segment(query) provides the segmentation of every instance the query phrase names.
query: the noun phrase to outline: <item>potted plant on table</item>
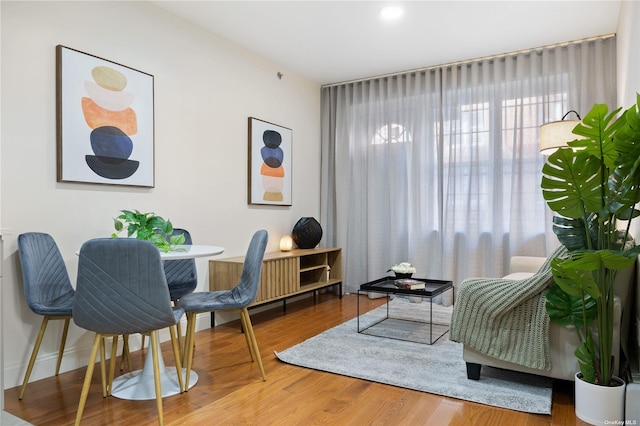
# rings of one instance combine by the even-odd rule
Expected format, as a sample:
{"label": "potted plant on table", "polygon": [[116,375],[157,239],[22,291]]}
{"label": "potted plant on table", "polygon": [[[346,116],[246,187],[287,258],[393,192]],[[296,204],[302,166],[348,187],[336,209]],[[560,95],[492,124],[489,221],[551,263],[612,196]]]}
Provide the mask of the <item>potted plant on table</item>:
{"label": "potted plant on table", "polygon": [[[622,398],[616,414],[604,414],[606,420],[624,419],[624,383],[613,376],[614,280],[618,271],[633,265],[640,251],[629,234],[629,225],[640,213],[635,207],[640,198],[640,94],[636,104],[615,118],[621,108],[609,113],[607,105],[597,104],[573,130],[574,134],[583,138],[567,142],[568,147],[560,148],[550,156],[543,168],[542,188],[544,199],[555,214],[553,229],[559,240],[569,250],[568,258],[555,258],[551,263],[555,284],[547,291],[547,312],[552,320],[561,324],[574,326],[581,342],[575,352],[580,370],[576,375],[576,413],[582,420],[593,421],[590,413],[584,414],[585,406],[579,399],[582,394],[578,387],[587,382],[602,390],[606,387],[622,389]],[[595,407],[596,402],[587,402],[587,410]],[[619,220],[626,221],[625,228],[619,229]]]}
{"label": "potted plant on table", "polygon": [[403,262],[398,264],[397,264],[387,270],[387,272],[393,272],[397,278],[411,278],[414,272],[416,272],[416,268],[408,262]]}
{"label": "potted plant on table", "polygon": [[156,245],[161,251],[168,252],[174,250],[176,246],[184,243],[185,239],[184,234],[169,236],[173,231],[173,226],[171,222],[150,212],[142,213],[137,210],[121,210],[122,214],[114,219],[114,227],[116,232],[112,234],[112,238],[117,238],[117,234],[126,228],[128,238],[136,238],[149,241]]}

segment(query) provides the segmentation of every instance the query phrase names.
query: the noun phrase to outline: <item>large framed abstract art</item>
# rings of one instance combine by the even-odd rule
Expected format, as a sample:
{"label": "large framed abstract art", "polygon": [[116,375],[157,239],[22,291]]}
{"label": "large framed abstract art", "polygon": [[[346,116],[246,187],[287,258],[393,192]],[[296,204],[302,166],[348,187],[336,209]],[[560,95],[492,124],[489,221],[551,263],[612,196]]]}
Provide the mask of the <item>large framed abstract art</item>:
{"label": "large framed abstract art", "polygon": [[62,45],[57,45],[56,51],[57,153],[57,181],[149,187],[154,187],[154,76]]}
{"label": "large framed abstract art", "polygon": [[255,118],[249,116],[249,153],[248,204],[292,206],[292,130],[284,127]]}

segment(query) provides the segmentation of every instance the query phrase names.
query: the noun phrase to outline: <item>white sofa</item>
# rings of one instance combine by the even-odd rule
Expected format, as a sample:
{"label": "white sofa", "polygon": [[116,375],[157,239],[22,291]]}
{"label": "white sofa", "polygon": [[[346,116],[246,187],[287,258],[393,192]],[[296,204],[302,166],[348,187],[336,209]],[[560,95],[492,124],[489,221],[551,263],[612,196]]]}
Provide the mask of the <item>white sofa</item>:
{"label": "white sofa", "polygon": [[[535,369],[500,360],[479,352],[466,345],[463,346],[463,358],[467,365],[467,371],[469,379],[479,379],[480,366],[484,365],[529,373],[567,380],[574,380],[575,373],[579,371],[577,361],[574,352],[579,342],[574,328],[562,326],[551,322],[549,334],[550,342],[551,362],[552,368],[548,370]],[[632,283],[635,268],[633,267],[618,272],[614,290],[615,294],[614,352],[615,360],[614,371],[618,374],[621,344],[626,346],[626,341],[629,331],[629,320],[633,296],[632,291]],[[511,258],[510,269],[510,274],[504,277],[510,279],[524,279],[534,274],[545,261],[545,257],[515,256]],[[626,300],[624,309],[626,315],[623,319],[623,307],[621,300]],[[621,343],[620,336],[624,336]],[[621,325],[623,330],[621,335]]]}

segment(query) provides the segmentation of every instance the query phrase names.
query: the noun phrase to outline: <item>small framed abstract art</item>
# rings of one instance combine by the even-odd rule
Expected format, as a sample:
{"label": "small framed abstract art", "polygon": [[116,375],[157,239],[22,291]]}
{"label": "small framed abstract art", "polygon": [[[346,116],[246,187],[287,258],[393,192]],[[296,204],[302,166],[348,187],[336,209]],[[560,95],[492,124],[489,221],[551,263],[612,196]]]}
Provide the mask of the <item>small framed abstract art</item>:
{"label": "small framed abstract art", "polygon": [[149,187],[154,187],[154,76],[59,44],[56,49],[57,155],[57,181]]}
{"label": "small framed abstract art", "polygon": [[292,130],[249,116],[249,145],[248,168],[248,204],[292,206]]}

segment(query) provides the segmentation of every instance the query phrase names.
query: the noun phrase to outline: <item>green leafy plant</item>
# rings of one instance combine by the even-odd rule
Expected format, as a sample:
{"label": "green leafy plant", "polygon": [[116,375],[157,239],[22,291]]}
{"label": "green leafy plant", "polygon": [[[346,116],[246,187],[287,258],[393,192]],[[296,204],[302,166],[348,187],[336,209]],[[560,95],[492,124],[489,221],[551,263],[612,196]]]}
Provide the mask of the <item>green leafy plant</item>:
{"label": "green leafy plant", "polygon": [[185,239],[183,234],[176,235],[169,237],[173,230],[173,226],[171,222],[153,213],[142,213],[137,210],[120,210],[122,214],[114,218],[114,227],[117,232],[112,234],[112,238],[117,238],[119,233],[126,228],[127,232],[127,236],[149,241],[156,245],[162,251],[167,252],[175,250],[175,246],[184,243]]}
{"label": "green leafy plant", "polygon": [[[574,325],[581,343],[575,352],[583,380],[605,386],[610,386],[613,366],[614,283],[616,272],[632,265],[640,252],[640,246],[636,246],[629,234],[629,225],[640,213],[635,207],[640,198],[640,94],[636,104],[617,117],[621,107],[610,113],[606,104],[596,104],[580,123],[574,128],[573,133],[583,138],[567,142],[568,146],[550,155],[542,170],[543,176],[541,185],[544,199],[554,212],[553,229],[559,240],[568,249],[569,257],[553,259],[551,266],[555,283],[547,292],[546,308],[551,320],[563,325]],[[618,220],[627,221],[625,229],[618,229]]]}

